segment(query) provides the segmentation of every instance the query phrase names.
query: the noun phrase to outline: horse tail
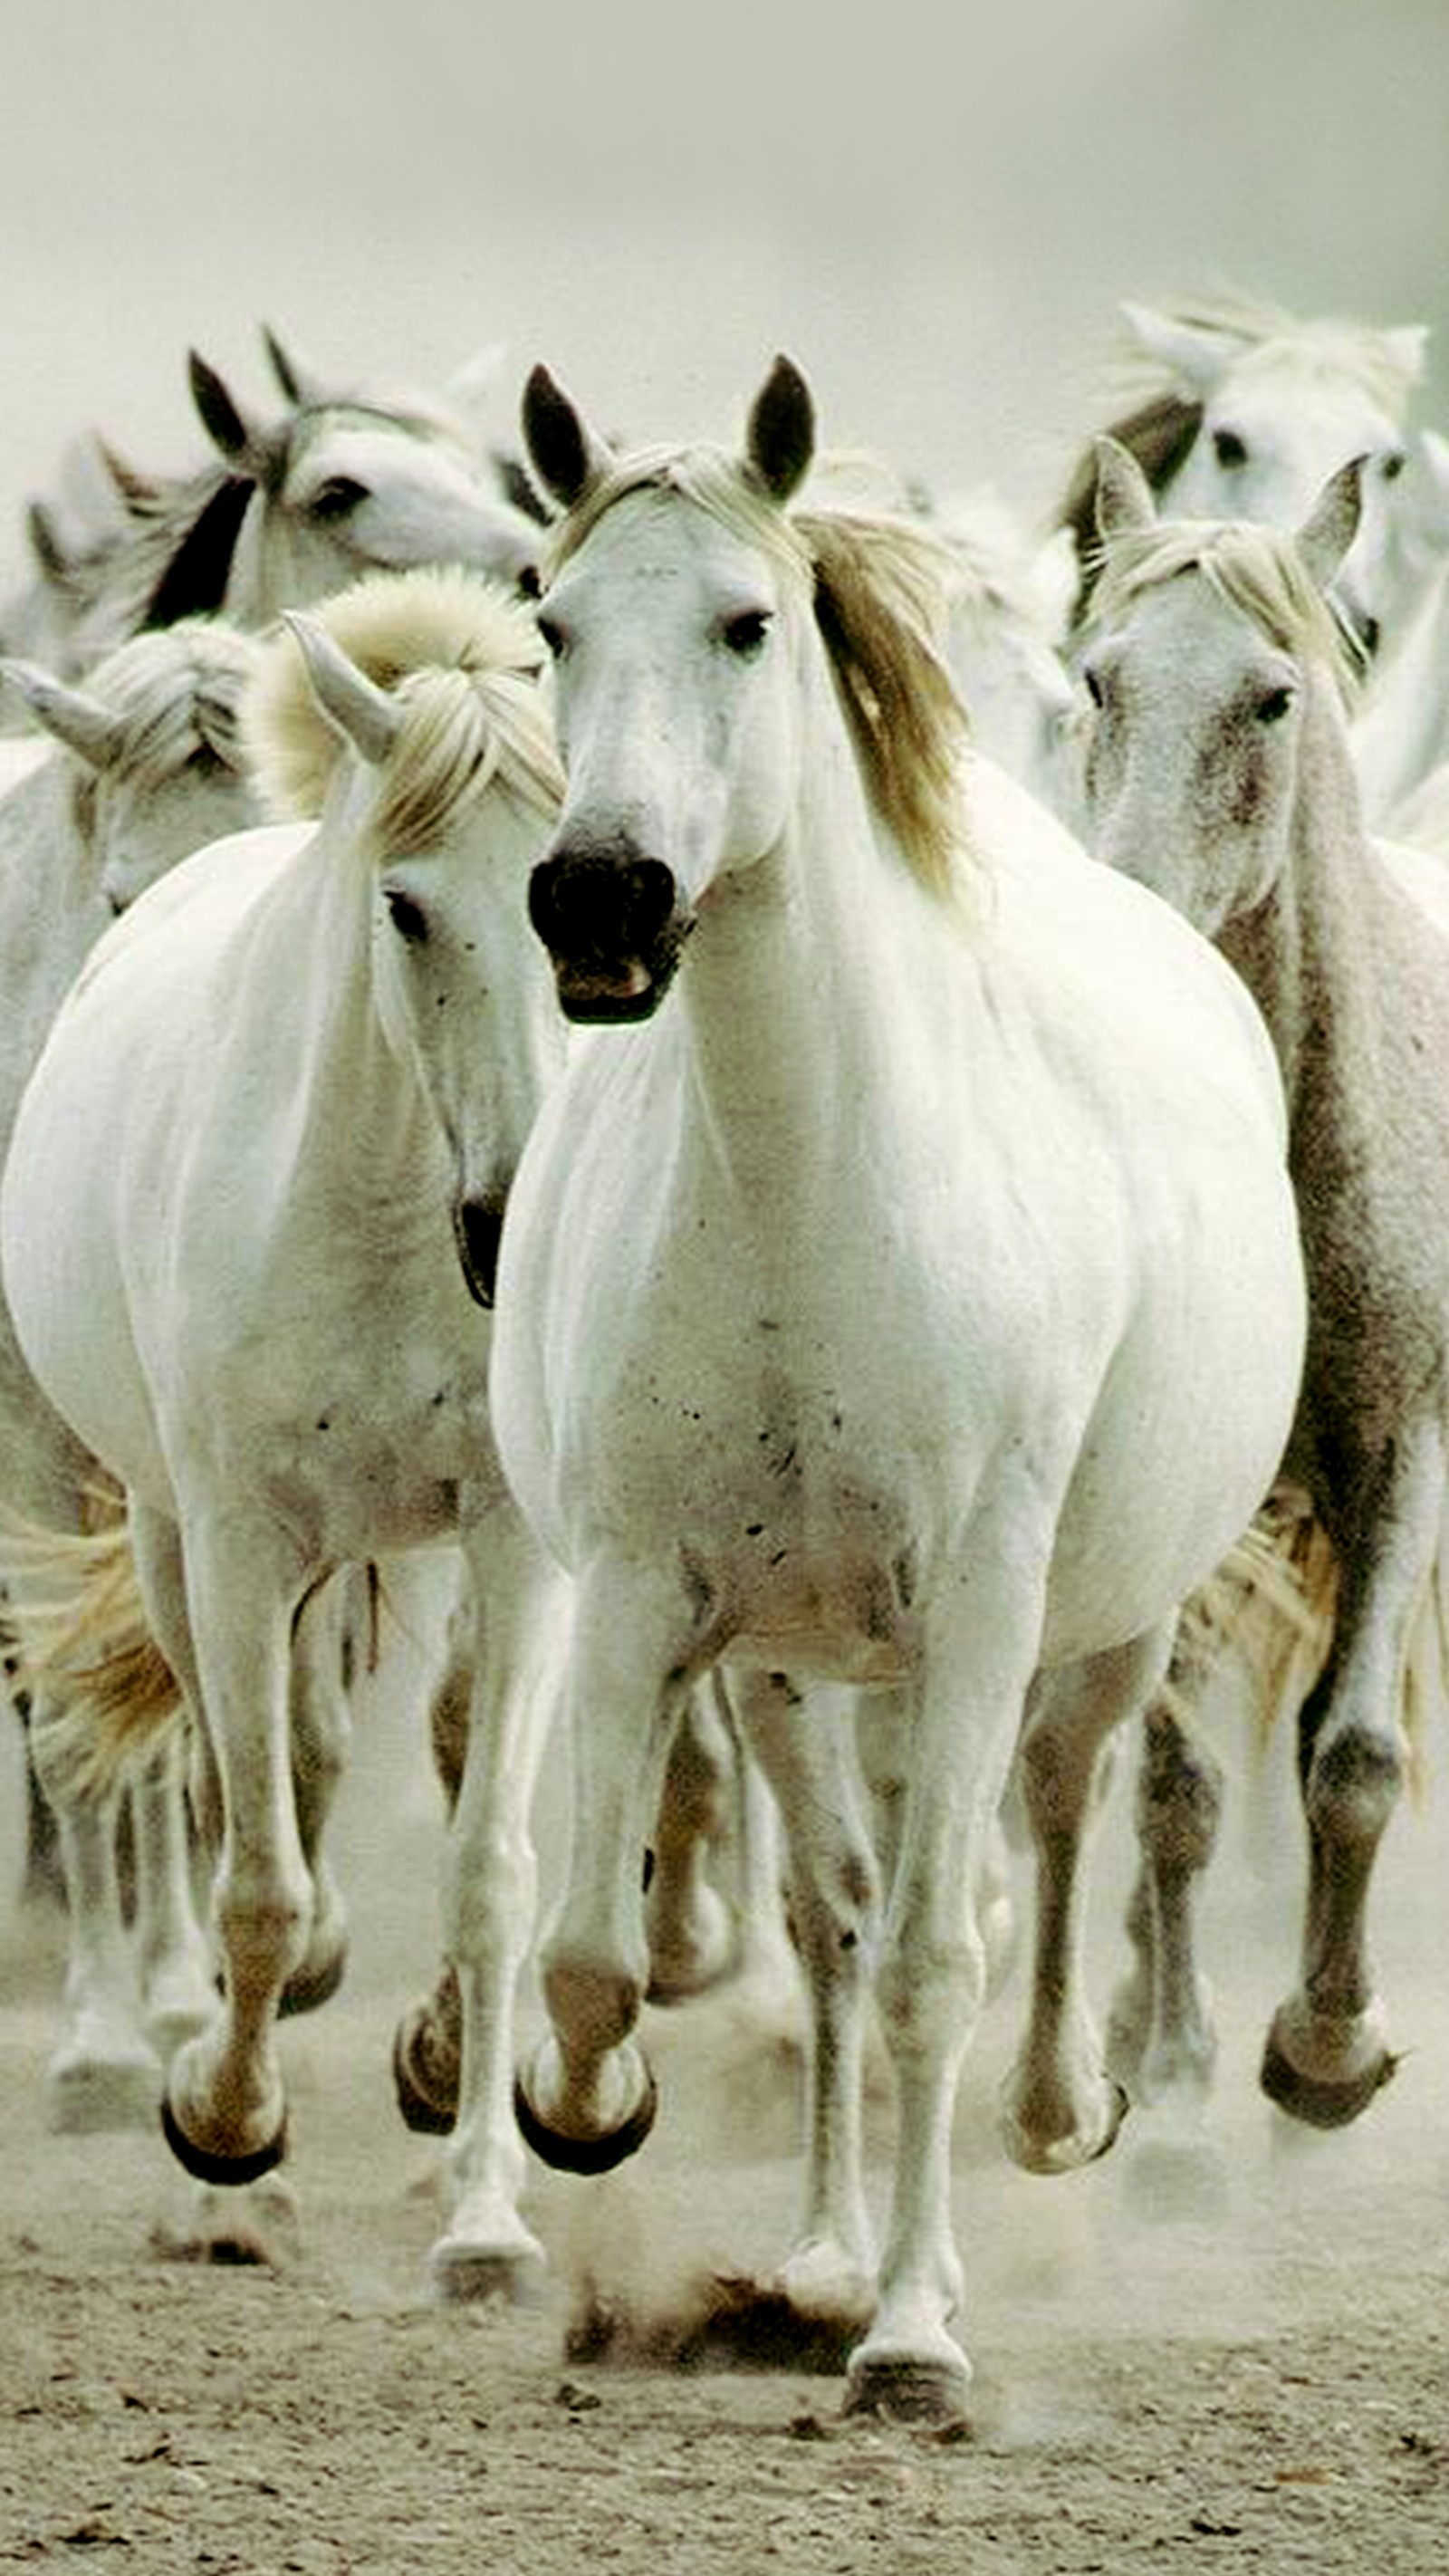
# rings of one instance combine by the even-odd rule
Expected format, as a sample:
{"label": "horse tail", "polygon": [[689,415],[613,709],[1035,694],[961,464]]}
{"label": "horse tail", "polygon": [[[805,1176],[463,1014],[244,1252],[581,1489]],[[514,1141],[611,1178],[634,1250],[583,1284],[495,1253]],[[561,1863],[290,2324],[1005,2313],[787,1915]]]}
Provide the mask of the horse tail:
{"label": "horse tail", "polygon": [[180,1689],[145,1620],[122,1493],[109,1483],[95,1487],[88,1499],[86,1530],[62,1533],[6,1513],[0,1532],[7,1584],[6,1623],[19,1675],[38,1719],[31,1729],[32,1752],[45,1785],[65,1801],[99,1802],[153,1762],[184,1713]]}
{"label": "horse tail", "polygon": [[1210,1577],[1184,1603],[1161,1703],[1190,1738],[1199,1732],[1199,1711],[1208,1684],[1229,1658],[1248,1685],[1262,1749],[1285,1714],[1296,1713],[1326,1663],[1331,1644],[1338,1586],[1338,1561],[1326,1532],[1300,1490],[1277,1487]]}
{"label": "horse tail", "polygon": [[[1284,1716],[1295,1716],[1324,1669],[1332,1646],[1340,1584],[1339,1558],[1328,1532],[1300,1490],[1277,1488],[1217,1571],[1185,1606],[1165,1698],[1172,1714],[1190,1734],[1201,1685],[1225,1653],[1231,1654],[1250,1685],[1260,1752]],[[1447,1526],[1411,1626],[1398,1708],[1410,1796],[1421,1805],[1427,1788],[1427,1746],[1434,1726],[1449,1714],[1449,1531]]]}

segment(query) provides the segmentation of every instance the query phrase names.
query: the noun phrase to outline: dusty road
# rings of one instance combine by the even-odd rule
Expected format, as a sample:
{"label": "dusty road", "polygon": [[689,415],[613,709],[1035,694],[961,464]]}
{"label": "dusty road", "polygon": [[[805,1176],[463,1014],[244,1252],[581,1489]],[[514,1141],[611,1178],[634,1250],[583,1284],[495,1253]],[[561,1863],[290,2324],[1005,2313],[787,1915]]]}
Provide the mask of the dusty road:
{"label": "dusty road", "polygon": [[[1012,1995],[997,2007],[966,2079],[958,2127],[958,2227],[967,2267],[978,2398],[966,2440],[840,2420],[841,2381],[800,2371],[614,2366],[569,2357],[564,2338],[584,2271],[651,2314],[667,2312],[701,2272],[766,2267],[783,2242],[793,2190],[793,2081],[789,2054],[724,2002],[653,2020],[666,2111],[641,2161],[602,2187],[539,2178],[535,2211],[557,2273],[548,2303],[530,2313],[437,2311],[426,2299],[425,2261],[438,2210],[436,2150],[404,2134],[391,2105],[387,2058],[395,2006],[430,1970],[437,1830],[429,1784],[383,1727],[361,1742],[338,1833],[357,1926],[352,1979],[326,2013],[287,2032],[294,2107],[293,2220],[275,2225],[276,2267],[210,2269],[163,2257],[184,2187],[151,2137],[51,2139],[43,2128],[40,2079],[59,2030],[57,1940],[9,1918],[0,1955],[0,2563],[254,2576],[613,2570],[863,2576],[866,2570],[1132,2571],[1166,2566],[1434,2572],[1449,2564],[1449,2006],[1445,1976],[1444,1795],[1397,1825],[1380,1948],[1405,2065],[1364,2124],[1338,2139],[1288,2137],[1252,2088],[1257,2037],[1291,1944],[1290,1895],[1263,1895],[1238,1851],[1215,1885],[1206,1925],[1226,2028],[1220,2079],[1200,2137],[1190,2149],[1134,2120],[1103,2165],[1067,2182],[1034,2181],[1007,2168],[995,2147],[990,2106],[1018,2019]],[[1111,1953],[1118,1832],[1108,1825],[1098,1951]]]}

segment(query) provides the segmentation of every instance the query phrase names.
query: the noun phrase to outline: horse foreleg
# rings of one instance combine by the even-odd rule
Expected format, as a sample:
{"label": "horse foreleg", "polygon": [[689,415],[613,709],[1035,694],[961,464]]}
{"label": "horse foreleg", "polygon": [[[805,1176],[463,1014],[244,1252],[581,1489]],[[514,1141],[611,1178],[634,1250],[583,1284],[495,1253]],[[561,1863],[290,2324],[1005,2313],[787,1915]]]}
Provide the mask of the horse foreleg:
{"label": "horse foreleg", "polygon": [[1308,1835],[1309,1869],[1300,1983],[1274,2015],[1260,2072],[1263,2089],[1281,2109],[1313,2126],[1336,2127],[1357,2118],[1395,2071],[1367,1944],[1367,1901],[1378,1846],[1401,1790],[1406,1762],[1402,1719],[1406,1676],[1416,1628],[1435,1579],[1444,1511],[1446,1458],[1437,1422],[1401,1444],[1366,1547],[1358,1554],[1340,1545],[1341,1580],[1332,1651],[1325,1671],[1306,1702],[1300,1718],[1300,1781]]}
{"label": "horse foreleg", "polygon": [[649,1961],[641,1890],[642,1858],[656,1817],[670,1742],[692,1678],[687,1665],[695,1628],[690,1605],[672,1584],[624,1561],[606,1560],[589,1568],[576,1592],[571,1662],[566,1698],[571,1799],[563,1899],[542,1951],[542,1982],[551,2031],[521,2074],[514,2097],[525,2136],[545,2161],[574,2171],[605,2171],[641,2146],[654,2118],[654,2079],[632,2034],[648,1987]]}
{"label": "horse foreleg", "polygon": [[863,2047],[879,1906],[878,1874],[862,1804],[849,1710],[829,1694],[826,1706],[804,1705],[785,1675],[731,1676],[731,1695],[741,1728],[774,1793],[789,1849],[792,1917],[812,2004],[812,2046],[807,2065],[805,2116],[807,2183],[801,2226],[777,2282],[795,2312],[807,2318],[864,2323],[871,2309],[874,2253],[863,2188],[861,2126]]}
{"label": "horse foreleg", "polygon": [[1018,1577],[996,1571],[1014,1556],[992,1530],[983,1534],[977,1572],[928,1623],[923,1685],[912,1718],[910,1761],[877,1975],[877,1994],[896,2080],[898,2128],[893,2209],[875,2316],[850,2361],[847,2408],[940,2421],[959,2415],[969,2393],[970,2362],[950,2328],[963,2300],[963,2277],[951,2222],[951,2143],[957,2079],[984,2001],[989,1966],[977,1907],[984,1869],[1040,1636],[1041,1597]]}
{"label": "horse foreleg", "polygon": [[286,2145],[285,2097],[275,2040],[276,2011],[283,1987],[305,1953],[312,1912],[312,1887],[301,1844],[294,1797],[290,1690],[292,1621],[306,1588],[304,1574],[287,1544],[253,1525],[193,1514],[184,1544],[184,1597],[175,1579],[182,1562],[178,1532],[157,1515],[136,1509],[132,1520],[137,1569],[153,1632],[206,1727],[222,1809],[221,1851],[213,1889],[213,1913],[224,1967],[224,1995],[212,2025],[181,2048],[171,2066],[162,2119],[179,2161],[202,2180],[243,2185],[281,2161]]}
{"label": "horse foreleg", "polygon": [[1070,2170],[1105,2152],[1114,2140],[1125,2106],[1124,2095],[1103,2069],[1102,2052],[1085,2000],[1081,1968],[1084,1899],[1082,1867],[1099,1755],[1108,1734],[1122,1719],[1143,1709],[1166,1669],[1173,1631],[1165,1625],[1121,1647],[1036,1679],[1028,1709],[1020,1756],[1021,1784],[1036,1854],[1037,1902],[1031,2009],[1026,2041],[1004,2089],[1001,2126],[1009,2154],[1026,2169],[1047,2174]]}
{"label": "horse foreleg", "polygon": [[542,2248],[517,2209],[525,2165],[513,2112],[514,2016],[518,1979],[531,1944],[537,1894],[530,1814],[539,1764],[557,1699],[557,1638],[564,1625],[561,1585],[512,1505],[501,1505],[467,1538],[475,1613],[472,1704],[449,1853],[444,1935],[456,1987],[461,2048],[456,2119],[450,2156],[452,2203],[449,2224],[430,2257],[434,2282],[449,2299],[527,2295],[543,2264]]}

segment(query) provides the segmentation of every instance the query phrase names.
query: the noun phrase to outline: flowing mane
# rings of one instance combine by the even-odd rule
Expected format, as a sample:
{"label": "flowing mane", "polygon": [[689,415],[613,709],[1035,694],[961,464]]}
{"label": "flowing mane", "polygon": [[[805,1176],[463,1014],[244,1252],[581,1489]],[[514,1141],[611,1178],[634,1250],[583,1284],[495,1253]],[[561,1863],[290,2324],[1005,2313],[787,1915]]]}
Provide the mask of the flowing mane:
{"label": "flowing mane", "polygon": [[606,511],[632,491],[669,490],[702,508],[813,591],[814,612],[876,810],[918,880],[943,901],[959,900],[970,855],[960,785],[969,722],[943,655],[952,575],[951,549],[929,530],[894,515],[859,509],[778,510],[724,450],[703,446],[680,450],[649,450],[619,461],[600,477],[553,531],[549,573],[568,560]]}
{"label": "flowing mane", "polygon": [[1271,643],[1296,659],[1319,663],[1328,670],[1346,706],[1351,704],[1360,674],[1359,660],[1327,601],[1310,576],[1291,537],[1264,523],[1166,520],[1147,527],[1123,529],[1097,546],[1098,584],[1093,607],[1094,623],[1104,625],[1122,616],[1138,596],[1189,571],[1199,571],[1216,593],[1248,618]]}
{"label": "flowing mane", "polygon": [[[537,685],[541,648],[531,619],[501,588],[461,571],[426,568],[403,574],[371,573],[316,611],[318,620],[374,684],[397,695],[406,719],[389,758],[369,830],[373,846],[424,850],[438,840],[463,800],[480,796],[496,775],[518,797],[551,815],[562,795],[562,776]],[[264,802],[278,817],[317,815],[347,747],[315,698],[296,639],[285,631],[265,646],[256,680],[243,709],[244,735]]]}
{"label": "flowing mane", "polygon": [[123,737],[109,771],[144,791],[174,776],[198,748],[205,748],[232,769],[243,767],[240,708],[257,666],[258,648],[254,640],[228,625],[190,619],[164,631],[134,636],[92,667],[86,678],[86,690],[122,721]]}

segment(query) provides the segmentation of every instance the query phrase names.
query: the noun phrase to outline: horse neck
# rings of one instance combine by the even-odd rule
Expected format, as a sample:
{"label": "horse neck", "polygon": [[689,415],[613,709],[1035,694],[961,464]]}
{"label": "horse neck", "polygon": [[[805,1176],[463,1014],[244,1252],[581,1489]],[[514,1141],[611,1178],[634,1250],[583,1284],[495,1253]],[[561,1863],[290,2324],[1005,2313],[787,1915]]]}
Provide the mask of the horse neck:
{"label": "horse neck", "polygon": [[702,905],[680,978],[679,1010],[705,1130],[749,1205],[762,1206],[784,1194],[797,1213],[811,1182],[861,1129],[899,1054],[900,1023],[890,1004],[899,993],[911,929],[931,900],[911,879],[901,854],[872,811],[834,692],[822,680],[800,792],[776,846],[748,869],[718,882]]}
{"label": "horse neck", "polygon": [[1363,827],[1360,800],[1347,735],[1327,680],[1314,674],[1307,693],[1285,858],[1264,902],[1228,922],[1216,943],[1251,990],[1270,1031],[1282,1070],[1295,1139],[1301,1134],[1312,1104],[1332,1095],[1343,1113],[1367,1100],[1365,1069],[1373,1064],[1373,913],[1378,879]]}

